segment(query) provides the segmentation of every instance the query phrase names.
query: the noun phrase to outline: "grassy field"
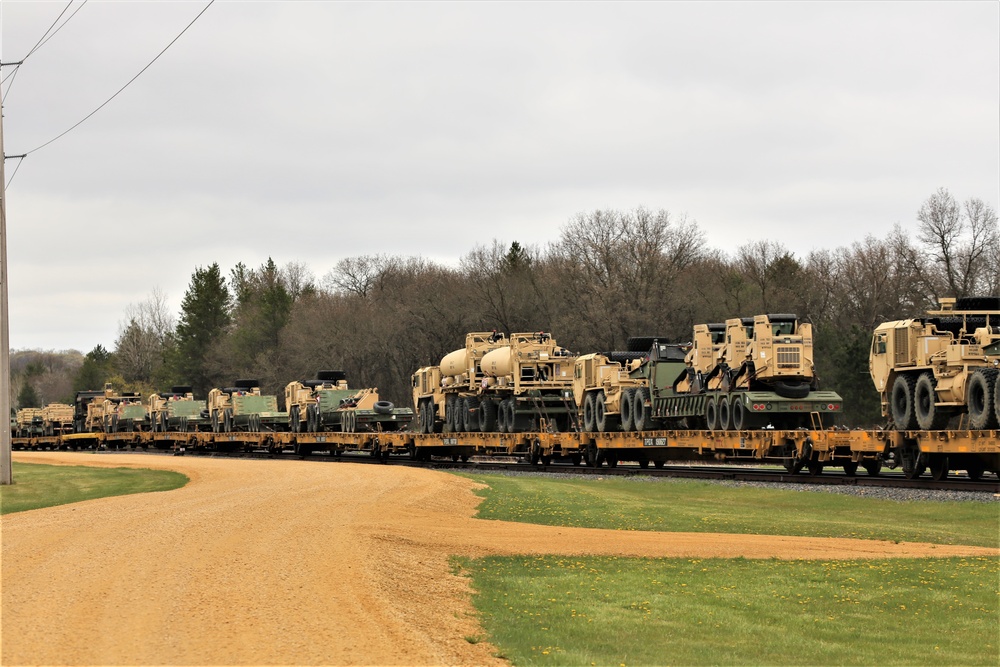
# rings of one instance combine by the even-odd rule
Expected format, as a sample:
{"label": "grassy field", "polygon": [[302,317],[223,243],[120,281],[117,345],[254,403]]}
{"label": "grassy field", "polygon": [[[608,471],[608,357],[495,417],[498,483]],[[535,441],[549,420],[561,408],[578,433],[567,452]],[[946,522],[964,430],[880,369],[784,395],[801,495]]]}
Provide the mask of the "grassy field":
{"label": "grassy field", "polygon": [[862,561],[782,561],[774,560],[574,558],[549,557],[512,558],[494,557],[459,562],[459,568],[472,577],[475,603],[488,638],[516,665],[997,665],[1000,660],[997,583],[1000,572],[1000,560],[987,558],[915,559]]}
{"label": "grassy field", "polygon": [[[465,638],[472,642],[489,639],[514,665],[915,665],[1000,665],[1000,558],[981,558],[797,561],[729,559],[646,559],[548,556],[456,559],[456,567],[473,579],[474,599],[486,636]],[[995,503],[899,502],[833,494],[725,486],[689,481],[663,483],[610,479],[571,480],[476,475],[472,478],[487,484],[478,517],[554,525],[643,530],[833,536],[996,546],[1000,540],[1000,507]]]}
{"label": "grassy field", "polygon": [[5,514],[71,503],[103,497],[170,490],[184,486],[188,480],[186,476],[178,472],[125,468],[97,468],[81,466],[62,466],[13,462],[14,484],[0,487],[0,514]]}
{"label": "grassy field", "polygon": [[900,502],[839,494],[752,487],[735,487],[695,481],[646,481],[614,478],[556,479],[531,476],[467,475],[490,486],[477,492],[486,499],[480,504],[478,518],[564,526],[683,532],[713,532],[862,538],[1000,547],[1000,503]]}

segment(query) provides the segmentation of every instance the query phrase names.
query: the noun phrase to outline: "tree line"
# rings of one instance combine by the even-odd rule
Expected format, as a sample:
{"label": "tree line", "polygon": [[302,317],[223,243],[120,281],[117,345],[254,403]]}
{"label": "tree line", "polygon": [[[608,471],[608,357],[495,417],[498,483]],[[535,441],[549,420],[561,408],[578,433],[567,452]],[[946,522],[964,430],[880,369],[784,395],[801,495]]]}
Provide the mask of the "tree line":
{"label": "tree line", "polygon": [[195,268],[176,320],[160,291],[127,309],[112,350],[98,345],[86,355],[65,360],[62,382],[41,383],[38,363],[15,364],[17,406],[67,399],[75,390],[99,388],[108,380],[121,390],[149,392],[180,384],[191,385],[199,397],[238,378],[258,378],[265,393],[282,394],[285,383],[314,377],[319,369],[344,369],[352,387],[378,386],[382,395],[399,404],[409,404],[411,372],[463,346],[466,331],[549,331],[561,345],[577,353],[623,349],[630,336],[655,336],[675,342],[689,342],[693,325],[762,313],[791,312],[814,325],[816,366],[823,386],[844,396],[844,424],[870,426],[881,421],[878,399],[867,372],[871,332],[880,322],[915,316],[936,305],[938,296],[1000,295],[1000,231],[995,210],[978,198],[959,203],[945,188],[931,195],[917,211],[913,234],[898,223],[883,239],[870,235],[843,247],[813,251],[799,258],[777,240],[755,240],[730,251],[708,247],[697,222],[660,210],[599,210],[577,215],[564,225],[557,241],[543,247],[495,241],[472,248],[456,266],[446,266],[417,257],[370,255],[345,258],[318,280],[303,263],[278,266],[270,259],[255,269],[240,263],[226,274],[218,264]]}

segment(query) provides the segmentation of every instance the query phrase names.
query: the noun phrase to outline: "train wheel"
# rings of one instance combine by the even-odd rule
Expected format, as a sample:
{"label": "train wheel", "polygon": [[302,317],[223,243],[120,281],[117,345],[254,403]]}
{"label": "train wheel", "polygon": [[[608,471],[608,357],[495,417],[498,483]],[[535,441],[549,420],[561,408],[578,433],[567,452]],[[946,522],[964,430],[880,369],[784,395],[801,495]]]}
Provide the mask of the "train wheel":
{"label": "train wheel", "polygon": [[579,454],[574,454],[570,456],[570,460],[573,466],[579,466],[584,458]]}
{"label": "train wheel", "polygon": [[847,477],[855,477],[859,466],[858,462],[852,461],[843,463],[844,472]]}
{"label": "train wheel", "polygon": [[647,459],[641,459],[638,461],[638,465],[640,469],[647,469],[649,466],[649,460]]}
{"label": "train wheel", "polygon": [[634,392],[630,389],[626,389],[621,392],[620,403],[621,430],[627,432],[633,430],[633,423]]}
{"label": "train wheel", "polygon": [[936,405],[937,398],[934,379],[932,373],[928,371],[919,375],[914,388],[914,409],[918,426],[925,430],[940,430],[946,426],[949,416],[944,408]]}
{"label": "train wheel", "polygon": [[975,459],[967,462],[966,465],[966,474],[971,481],[978,481],[982,476],[985,471],[985,468],[980,460]]}
{"label": "train wheel", "polygon": [[583,409],[583,430],[586,432],[594,432],[596,423],[595,414],[595,394],[592,392],[585,395]]}
{"label": "train wheel", "polygon": [[810,476],[817,476],[823,473],[824,468],[824,464],[817,460],[809,460],[806,465],[808,472]]}
{"label": "train wheel", "polygon": [[875,477],[879,477],[882,467],[882,460],[870,460],[864,462],[862,464],[868,476]]}
{"label": "train wheel", "polygon": [[604,455],[607,462],[608,468],[616,468],[618,463],[617,454],[609,453]]}
{"label": "train wheel", "polygon": [[940,454],[930,456],[930,464],[929,464],[931,476],[935,481],[943,481],[948,477],[949,469],[949,461],[947,455]]}
{"label": "train wheel", "polygon": [[665,466],[665,461],[661,460],[655,460],[654,463],[655,468],[661,469]]}
{"label": "train wheel", "polygon": [[905,431],[916,430],[917,426],[914,395],[916,381],[911,375],[901,374],[896,377],[891,391],[890,400],[891,412],[896,429]]}

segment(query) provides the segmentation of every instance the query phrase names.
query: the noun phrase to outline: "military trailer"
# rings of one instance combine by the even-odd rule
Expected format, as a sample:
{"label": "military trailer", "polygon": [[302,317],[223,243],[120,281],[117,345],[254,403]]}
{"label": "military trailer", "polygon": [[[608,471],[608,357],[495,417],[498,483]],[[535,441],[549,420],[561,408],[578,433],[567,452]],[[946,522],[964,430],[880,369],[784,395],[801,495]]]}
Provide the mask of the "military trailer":
{"label": "military trailer", "polygon": [[212,432],[217,433],[225,433],[237,431],[246,432],[279,431],[285,430],[288,425],[288,413],[278,410],[277,395],[262,395],[257,379],[242,379],[236,381],[233,387],[212,389],[209,393],[207,401],[207,409]]}
{"label": "military trailer", "polygon": [[940,298],[938,309],[929,311],[923,317],[887,322],[879,325],[873,335],[869,366],[871,378],[881,398],[882,415],[890,417],[894,428],[903,431],[945,429],[952,416],[966,416],[971,430],[997,429],[1000,422],[1000,297],[970,297],[961,299]]}
{"label": "military trailer", "polygon": [[207,414],[207,401],[195,399],[190,386],[181,385],[173,386],[169,392],[162,392],[151,394],[148,400],[148,406],[152,430],[156,432],[176,431],[181,432],[207,430],[210,424]]}
{"label": "military trailer", "polygon": [[43,431],[45,436],[51,436],[72,433],[74,421],[74,409],[71,405],[59,403],[51,403],[42,409]]}

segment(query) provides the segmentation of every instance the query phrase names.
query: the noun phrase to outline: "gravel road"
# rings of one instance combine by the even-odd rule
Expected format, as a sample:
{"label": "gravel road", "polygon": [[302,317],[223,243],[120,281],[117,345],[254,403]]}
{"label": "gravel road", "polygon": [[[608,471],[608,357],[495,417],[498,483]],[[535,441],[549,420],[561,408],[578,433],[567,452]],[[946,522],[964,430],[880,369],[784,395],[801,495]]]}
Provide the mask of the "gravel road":
{"label": "gravel road", "polygon": [[471,481],[445,473],[397,466],[42,452],[16,452],[16,461],[171,469],[189,475],[191,484],[170,492],[107,498],[2,517],[2,664],[250,665],[273,664],[445,665],[507,664],[493,657],[495,648],[484,642],[470,644],[464,637],[479,634],[466,580],[450,573],[450,555],[535,554],[777,558],[864,558],[998,554],[994,549],[841,539],[690,533],[626,532],[540,526],[473,519],[478,500]]}

